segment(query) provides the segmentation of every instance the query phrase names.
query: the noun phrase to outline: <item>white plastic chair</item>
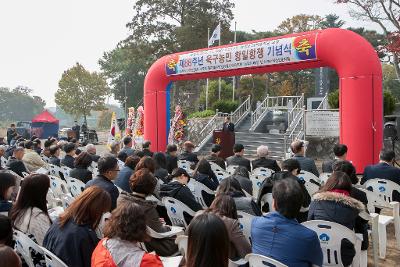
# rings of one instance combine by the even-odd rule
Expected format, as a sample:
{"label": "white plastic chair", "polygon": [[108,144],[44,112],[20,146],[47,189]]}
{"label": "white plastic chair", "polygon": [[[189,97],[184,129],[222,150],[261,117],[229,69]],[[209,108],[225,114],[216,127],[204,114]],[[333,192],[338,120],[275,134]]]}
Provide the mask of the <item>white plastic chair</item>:
{"label": "white plastic chair", "polygon": [[288,267],[288,266],[280,262],[269,257],[267,257],[262,255],[256,254],[250,253],[252,254],[247,254],[245,257],[246,260],[248,260],[249,264],[250,267],[273,266],[278,267]]}
{"label": "white plastic chair", "polygon": [[229,175],[233,175],[235,171],[238,167],[238,165],[230,165],[226,168],[226,171]]}
{"label": "white plastic chair", "polygon": [[3,157],[2,156],[0,160],[1,162],[1,167],[5,168],[5,167],[7,163],[7,159]]}
{"label": "white plastic chair", "polygon": [[250,179],[252,183],[253,192],[253,196],[256,198],[258,197],[258,193],[260,189],[262,182],[267,178],[266,176],[256,175],[252,174],[251,176],[250,174]]}
{"label": "white plastic chair", "polygon": [[64,209],[64,210],[68,208],[75,199],[72,196],[68,195],[63,195],[61,198],[62,205]]}
{"label": "white plastic chair", "polygon": [[50,159],[47,157],[43,155],[41,155],[41,159],[45,162],[48,163],[50,163]]}
{"label": "white plastic chair", "polygon": [[69,177],[69,174],[71,170],[72,169],[66,166],[62,166],[58,169],[60,169],[60,173],[62,173],[64,178],[67,177]]}
{"label": "white plastic chair", "polygon": [[210,161],[208,161],[210,164],[211,168],[214,173],[221,171],[225,172],[225,170],[219,166],[219,165],[214,162]]}
{"label": "white plastic chair", "polygon": [[214,195],[215,197],[215,192],[203,184],[191,178],[188,184],[188,187],[192,192],[196,200],[203,208],[207,208],[208,207],[205,202],[202,193],[204,192],[210,195]]}
{"label": "white plastic chair", "polygon": [[52,164],[48,164],[49,171],[50,175],[58,177],[60,177],[60,173],[61,171],[60,167],[57,166]]}
{"label": "white plastic chair", "polygon": [[162,263],[163,267],[175,267],[179,266],[180,263],[183,257],[181,256],[172,256],[168,257],[160,257],[160,259]]}
{"label": "white plastic chair", "polygon": [[68,188],[73,197],[77,197],[79,195],[83,192],[85,188],[85,184],[80,180],[75,178],[64,176],[68,186]]}
{"label": "white plastic chair", "polygon": [[51,252],[45,248],[43,247],[41,247],[42,250],[44,254],[46,263],[46,267],[68,267],[66,264],[55,255]]}
{"label": "white plastic chair", "polygon": [[268,168],[260,167],[259,167],[255,169],[254,168],[251,174],[253,175],[267,177],[271,177],[274,172],[274,171]]}
{"label": "white plastic chair", "polygon": [[221,171],[214,172],[219,182],[220,182],[224,179],[230,177],[231,175],[224,170],[219,170]]}
{"label": "white plastic chair", "polygon": [[187,171],[186,172],[190,173],[189,174],[193,172],[193,170],[191,168],[192,165],[194,165],[194,163],[186,160],[178,160],[177,165],[178,163],[178,168],[181,168]]}
{"label": "white plastic chair", "polygon": [[68,187],[67,183],[60,178],[52,175],[49,175],[50,181],[50,187],[52,190],[55,197],[60,198],[64,195],[67,194],[69,194]]}
{"label": "white plastic chair", "polygon": [[164,204],[166,208],[168,216],[174,226],[183,226],[186,228],[188,225],[185,220],[184,216],[184,212],[193,217],[194,217],[195,213],[195,212],[182,202],[176,199],[169,197],[163,197],[162,201]]}
{"label": "white plastic chair", "polygon": [[95,232],[98,238],[100,239],[104,238],[104,236],[103,232],[106,222],[110,219],[111,215],[111,213],[109,212],[107,212],[103,214],[100,220],[100,222],[96,229],[95,228]]}
{"label": "white plastic chair", "polygon": [[341,255],[341,241],[345,238],[349,240],[354,246],[356,253],[351,266],[358,267],[360,266],[361,244],[362,241],[353,231],[342,225],[332,222],[320,220],[314,220],[308,221],[302,223],[303,225],[317,233],[323,253],[323,266],[344,266],[342,262]]}
{"label": "white plastic chair", "polygon": [[388,224],[392,223],[394,224],[396,241],[396,247],[400,250],[400,214],[399,216],[400,203],[392,200],[393,191],[398,191],[400,194],[400,186],[397,184],[389,180],[379,179],[370,179],[365,182],[364,186],[369,189],[372,189],[372,192],[367,192],[369,190],[363,190],[367,193],[368,203],[368,208],[371,209],[371,203],[374,207],[383,208],[388,208],[393,210],[393,216],[379,215],[379,224],[378,228],[379,242],[379,257],[383,259],[386,257],[387,237],[386,229]]}
{"label": "white plastic chair", "polygon": [[162,239],[180,235],[184,234],[184,230],[183,227],[175,226],[171,226],[171,227],[170,231],[162,233],[157,232],[148,226],[147,225],[147,230],[149,234],[152,238],[158,239]]}
{"label": "white plastic chair", "polygon": [[321,181],[321,185],[326,183],[326,182],[329,178],[331,175],[331,173],[321,173],[319,177],[320,181]]}
{"label": "white plastic chair", "polygon": [[266,204],[268,204],[269,210],[269,212],[273,211],[273,207],[272,204],[273,200],[272,193],[268,193],[263,195],[260,202],[261,202],[261,207],[262,207]]}
{"label": "white plastic chair", "polygon": [[252,221],[256,216],[246,213],[242,211],[237,211],[239,224],[242,231],[246,238],[249,240],[249,241],[251,245],[251,225]]}
{"label": "white plastic chair", "polygon": [[176,245],[177,243],[178,249],[183,256],[185,257],[187,253],[188,241],[188,236],[184,235],[180,235],[176,238],[175,243]]}
{"label": "white plastic chair", "polygon": [[319,185],[321,184],[321,180],[316,176],[312,173],[307,171],[301,170],[300,175],[299,173],[298,178],[304,180],[308,182],[312,182]]}
{"label": "white plastic chair", "polygon": [[13,231],[13,235],[15,242],[15,247],[16,251],[20,254],[25,261],[28,266],[31,267],[35,267],[34,263],[31,256],[31,252],[29,251],[33,250],[37,252],[38,253],[43,254],[43,251],[40,246],[31,239],[24,233],[20,231],[14,229]]}

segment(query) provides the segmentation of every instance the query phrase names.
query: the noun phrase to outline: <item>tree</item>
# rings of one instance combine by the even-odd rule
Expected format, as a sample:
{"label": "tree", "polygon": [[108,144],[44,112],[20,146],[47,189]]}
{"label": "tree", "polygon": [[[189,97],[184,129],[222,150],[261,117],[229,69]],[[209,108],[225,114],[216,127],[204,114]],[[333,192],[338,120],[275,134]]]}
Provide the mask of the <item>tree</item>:
{"label": "tree", "polygon": [[64,72],[60,81],[59,82],[59,88],[55,94],[55,102],[67,113],[72,115],[77,119],[83,115],[85,124],[87,124],[87,116],[90,116],[91,110],[103,110],[105,107],[105,99],[109,92],[109,88],[106,81],[102,75],[95,72],[91,73],[78,63],[76,65]]}
{"label": "tree", "polygon": [[276,32],[280,34],[296,33],[300,32],[304,32],[314,30],[320,28],[321,23],[323,20],[323,18],[317,15],[313,15],[299,14],[285,20],[277,27]]}
{"label": "tree", "polygon": [[[208,108],[213,107],[214,103],[218,101],[218,80],[210,80],[209,84],[208,97]],[[223,79],[221,81],[221,99],[224,100],[231,100],[232,98],[232,92],[233,88],[232,84],[228,83]],[[200,105],[204,107],[205,107],[206,93],[206,86],[204,86],[200,94]]]}
{"label": "tree", "polygon": [[346,22],[342,20],[341,21],[339,16],[335,14],[329,14],[324,17],[324,18],[320,23],[320,27],[324,29],[327,28],[342,28],[342,27],[345,23]]}
{"label": "tree", "polygon": [[397,77],[395,71],[395,70],[392,64],[384,64],[382,65],[383,79],[383,89],[391,92],[395,98],[396,102],[400,102],[400,81]]}
{"label": "tree", "polygon": [[390,62],[394,65],[396,73],[398,79],[400,79],[400,29],[400,4],[399,0],[336,0],[336,3],[341,4],[346,4],[353,9],[351,10],[350,15],[358,19],[371,21],[379,26],[382,30],[388,45],[381,48],[383,52],[387,53]]}

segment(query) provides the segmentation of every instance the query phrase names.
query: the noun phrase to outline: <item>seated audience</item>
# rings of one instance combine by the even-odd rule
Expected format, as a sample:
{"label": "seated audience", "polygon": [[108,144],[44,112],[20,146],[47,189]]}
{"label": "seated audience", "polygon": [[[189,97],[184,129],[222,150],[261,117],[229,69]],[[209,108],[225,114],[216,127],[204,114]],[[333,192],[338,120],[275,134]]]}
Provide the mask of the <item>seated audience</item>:
{"label": "seated audience", "polygon": [[12,203],[10,202],[14,188],[16,185],[16,181],[15,176],[11,174],[4,171],[0,171],[0,213],[7,214],[10,210],[12,206]]}
{"label": "seated audience", "polygon": [[30,172],[32,172],[36,171],[42,167],[44,167],[46,164],[36,152],[32,150],[33,146],[33,142],[31,141],[26,141],[24,145],[25,147],[25,152],[22,160]]}
{"label": "seated audience", "polygon": [[333,171],[333,167],[332,169],[333,164],[334,164],[339,161],[345,161],[347,156],[347,153],[348,149],[346,145],[342,144],[336,144],[333,149],[333,154],[334,152],[335,158],[332,160],[331,160],[323,162],[322,167],[322,172],[325,173],[332,173]]}
{"label": "seated audience", "polygon": [[142,151],[144,154],[144,156],[153,157],[153,153],[150,149],[151,143],[150,141],[145,141],[144,143],[143,141],[142,147]]}
{"label": "seated audience", "polygon": [[39,138],[36,138],[32,140],[33,142],[33,148],[34,146],[33,150],[34,150],[40,155],[42,154],[41,141]]}
{"label": "seated audience", "polygon": [[87,144],[86,147],[86,151],[90,156],[91,154],[92,160],[93,161],[97,163],[100,157],[100,156],[95,153],[97,153],[95,145],[91,144]]}
{"label": "seated audience", "polygon": [[91,257],[92,253],[99,241],[95,231],[99,224],[103,214],[109,211],[111,207],[111,202],[110,195],[102,189],[96,186],[92,186],[82,192],[60,216],[52,225],[48,231],[43,242],[43,246],[58,257],[68,266],[72,266],[91,267]]}
{"label": "seated audience", "polygon": [[312,173],[316,176],[319,177],[319,173],[316,167],[314,160],[305,156],[305,142],[297,140],[297,141],[292,142],[291,147],[292,153],[294,154],[293,158],[297,160],[299,163],[302,170],[307,171]]}
{"label": "seated audience", "polygon": [[[191,191],[187,186],[190,179],[190,177],[184,169],[180,168],[176,168],[171,175],[171,181],[167,184],[162,184],[160,190],[160,197],[171,197],[176,199],[182,202],[194,211],[202,210],[202,207],[195,199]],[[190,221],[190,215],[188,220],[185,221]]]}
{"label": "seated audience", "polygon": [[125,136],[122,141],[124,146],[123,147],[120,152],[125,152],[127,156],[132,156],[136,150],[132,149],[133,143],[132,137],[128,136]]}
{"label": "seated audience", "polygon": [[367,180],[377,178],[386,179],[394,182],[400,185],[400,168],[394,167],[395,155],[394,151],[388,150],[383,149],[380,153],[380,160],[379,164],[366,166],[364,170],[363,176],[361,180],[361,184],[364,184]]}
{"label": "seated audience", "polygon": [[17,174],[21,177],[23,177],[23,172],[29,173],[29,172],[26,167],[22,160],[24,156],[24,148],[20,147],[18,147],[14,149],[13,154],[8,160],[6,164],[6,167],[11,170]]}
{"label": "seated audience", "polygon": [[141,158],[145,157],[144,152],[140,150],[136,150],[134,154],[136,156],[140,158]]}
{"label": "seated audience", "polygon": [[50,184],[50,180],[48,176],[43,174],[32,174],[26,177],[25,177],[21,186],[16,202],[9,213],[13,223],[13,227],[18,230],[23,232],[28,235],[33,237],[39,245],[42,245],[44,237],[51,224],[51,220],[48,213],[46,197]]}
{"label": "seated audience", "polygon": [[[156,209],[157,203],[146,199],[147,196],[152,195],[158,181],[148,169],[144,168],[135,172],[130,178],[129,182],[132,193],[122,192],[118,200],[118,206],[127,201],[136,203],[143,209],[145,216],[147,225],[156,232],[161,233],[170,231],[170,228],[162,223]],[[163,239],[152,239],[145,243],[148,251],[154,251],[161,256],[170,256],[175,253],[178,249],[174,242],[175,238],[165,238]]]}
{"label": "seated audience", "polygon": [[49,160],[50,164],[52,164],[59,167],[61,166],[59,156],[60,156],[60,152],[61,148],[56,145],[52,145],[50,148],[50,156]]}
{"label": "seated audience", "polygon": [[118,196],[119,196],[119,191],[112,181],[118,176],[119,169],[116,157],[107,156],[99,159],[98,163],[98,167],[99,175],[93,179],[87,182],[85,188],[88,188],[92,186],[97,186],[101,188],[110,194],[111,198],[111,210],[115,209]]}
{"label": "seated audience", "polygon": [[250,160],[247,159],[243,157],[244,153],[244,146],[241,144],[235,144],[233,148],[234,155],[229,157],[226,159],[227,165],[227,166],[234,165],[238,166],[242,166],[246,167],[248,171],[251,171]]}
{"label": "seated audience", "polygon": [[232,260],[237,260],[244,257],[251,252],[251,247],[249,242],[247,238],[245,237],[238,221],[238,217],[235,203],[232,197],[228,195],[221,194],[216,197],[207,211],[213,213],[223,220],[227,230],[230,243],[229,258]]}
{"label": "seated audience", "polygon": [[315,232],[297,222],[296,218],[300,210],[303,199],[303,192],[298,182],[293,179],[283,179],[275,182],[272,193],[273,199],[273,207],[275,211],[268,213],[264,216],[253,219],[251,228],[252,250],[253,253],[270,257],[286,265],[299,267],[322,266],[323,262],[323,255],[318,236]]}
{"label": "seated audience", "polygon": [[152,157],[155,163],[155,167],[154,176],[161,180],[165,183],[170,182],[166,179],[168,176],[168,172],[166,168],[166,158],[164,154],[165,153],[157,152],[155,153],[154,153]]}
{"label": "seated audience", "polygon": [[276,160],[270,159],[267,158],[268,154],[269,151],[268,146],[262,145],[257,148],[257,153],[258,159],[252,161],[252,168],[253,170],[260,167],[267,168],[273,170],[274,172],[278,172],[281,170],[279,166],[278,165]]}
{"label": "seated audience", "polygon": [[242,211],[255,216],[261,216],[262,214],[260,209],[254,201],[252,197],[246,197],[238,181],[231,177],[229,177],[222,180],[218,188],[216,196],[223,194],[229,194],[234,200],[238,211]]}
{"label": "seated audience", "polygon": [[11,220],[8,216],[1,214],[0,215],[0,245],[4,245],[14,248],[13,233],[12,224]]}
{"label": "seated audience", "polygon": [[122,169],[124,167],[126,159],[129,156],[124,152],[120,151],[117,156],[118,164],[119,168]]}
{"label": "seated audience", "polygon": [[213,145],[211,149],[211,154],[205,157],[206,160],[210,162],[212,162],[216,164],[220,167],[225,170],[226,169],[225,162],[223,158],[219,157],[220,154],[222,149],[220,145],[218,144],[213,144]]}
{"label": "seated audience", "polygon": [[[324,220],[334,222],[343,225],[352,230],[355,230],[356,221],[357,217],[366,211],[365,206],[359,201],[351,197],[350,194],[352,186],[351,181],[347,174],[339,171],[334,171],[320,191],[314,195],[309,209],[308,220]],[[344,266],[350,266],[355,255],[355,250],[353,245],[349,240],[345,239],[341,243],[341,256]]]}
{"label": "seated audience", "polygon": [[177,146],[174,144],[169,144],[167,145],[166,154],[166,168],[169,174],[171,174],[174,169],[178,168],[177,160],[178,162],[177,155]]}
{"label": "seated audience", "polygon": [[53,143],[53,140],[49,139],[47,139],[44,143],[44,148],[41,153],[43,153],[41,154],[47,158],[50,158],[51,154],[50,153],[50,147]]}
{"label": "seated audience", "polygon": [[151,253],[148,253],[141,248],[139,244],[149,239],[146,229],[146,221],[145,214],[140,206],[132,202],[127,201],[117,207],[112,213],[111,217],[107,223],[104,230],[104,238],[98,243],[92,255],[92,266],[101,267],[115,266],[124,267],[131,267],[135,266],[139,267],[162,267],[163,264],[158,256]]}
{"label": "seated audience", "polygon": [[[203,159],[198,162],[198,163],[193,175],[193,178],[197,181],[203,184],[210,189],[214,191],[216,190],[219,184],[219,182],[216,176],[212,170],[210,164],[207,160]],[[211,194],[204,193],[203,198],[207,206],[210,206],[214,198],[214,195],[209,195]]]}
{"label": "seated audience", "polygon": [[224,222],[216,215],[210,212],[206,212],[195,217],[190,224],[187,231],[188,235],[188,242],[186,260],[186,264],[183,266],[190,267],[211,266],[228,267],[229,259],[229,236]]}
{"label": "seated audience", "polygon": [[[272,193],[273,183],[279,180],[288,178],[295,179],[299,184],[302,190],[303,194],[303,201],[301,209],[296,218],[300,223],[306,221],[308,216],[308,208],[311,201],[311,197],[308,192],[305,186],[305,181],[298,178],[301,170],[299,162],[295,159],[291,158],[282,162],[282,171],[274,173],[271,177],[264,180],[260,186],[259,192],[257,200],[257,204],[262,207],[261,208],[263,212],[269,212],[269,204],[264,201],[264,197],[265,197],[267,193]],[[265,202],[263,206],[262,202]]]}
{"label": "seated audience", "polygon": [[86,152],[82,152],[75,158],[74,163],[74,168],[69,172],[69,176],[80,180],[85,184],[93,178],[92,176],[92,172],[88,170],[88,167],[90,167],[92,162],[92,157]]}
{"label": "seated audience", "polygon": [[[145,168],[147,169],[154,175],[155,170],[155,166],[156,166],[155,162],[152,158],[145,156],[143,156],[138,163],[135,168],[135,171]],[[161,183],[160,180],[157,179],[157,183],[156,187],[154,191],[154,195],[158,198],[160,199],[160,187]]]}
{"label": "seated audience", "polygon": [[189,141],[186,141],[183,145],[183,152],[178,156],[178,160],[185,160],[190,162],[194,164],[197,164],[198,162],[199,161],[197,156],[193,151],[195,147],[193,143]]}
{"label": "seated audience", "polygon": [[251,180],[250,181],[249,173],[246,167],[242,166],[238,166],[232,176],[234,178],[239,182],[242,189],[246,191],[248,194],[252,195],[253,193],[253,184]]}
{"label": "seated audience", "polygon": [[132,155],[134,156],[130,156],[126,159],[124,167],[119,172],[117,177],[114,182],[115,184],[116,185],[124,191],[131,193],[131,190],[129,184],[129,180],[133,173],[136,166],[140,160],[140,158],[136,156]]}
{"label": "seated audience", "polygon": [[69,168],[73,169],[74,167],[75,156],[76,148],[75,144],[70,142],[64,145],[64,152],[66,153],[65,157],[61,160],[61,164]]}
{"label": "seated audience", "polygon": [[22,265],[21,259],[20,258],[14,250],[8,246],[2,245],[0,245],[0,258],[2,262],[2,267],[21,267]]}

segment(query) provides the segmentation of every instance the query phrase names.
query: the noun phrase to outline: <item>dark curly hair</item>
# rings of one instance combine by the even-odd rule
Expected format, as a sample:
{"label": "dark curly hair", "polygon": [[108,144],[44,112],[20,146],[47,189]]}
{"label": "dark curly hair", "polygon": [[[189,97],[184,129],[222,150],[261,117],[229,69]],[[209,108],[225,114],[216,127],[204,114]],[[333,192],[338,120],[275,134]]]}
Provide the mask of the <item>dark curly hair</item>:
{"label": "dark curly hair", "polygon": [[108,238],[119,238],[126,241],[133,242],[140,242],[149,241],[150,238],[146,230],[146,220],[144,212],[142,208],[137,204],[133,202],[129,201],[125,201],[120,204],[113,211],[111,217],[106,224],[104,230],[104,236]]}

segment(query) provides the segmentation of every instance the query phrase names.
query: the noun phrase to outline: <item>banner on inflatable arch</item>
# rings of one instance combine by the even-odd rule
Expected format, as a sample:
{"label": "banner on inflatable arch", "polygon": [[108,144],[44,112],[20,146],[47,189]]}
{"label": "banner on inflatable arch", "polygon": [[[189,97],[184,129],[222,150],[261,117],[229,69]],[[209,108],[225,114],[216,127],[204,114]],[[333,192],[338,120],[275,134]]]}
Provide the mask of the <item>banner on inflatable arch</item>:
{"label": "banner on inflatable arch", "polygon": [[262,41],[206,50],[201,50],[172,56],[167,60],[165,68],[167,76],[201,73],[206,72],[244,68],[265,66],[279,64],[284,64],[303,61],[317,60],[317,49],[316,45],[317,33],[307,35]]}

